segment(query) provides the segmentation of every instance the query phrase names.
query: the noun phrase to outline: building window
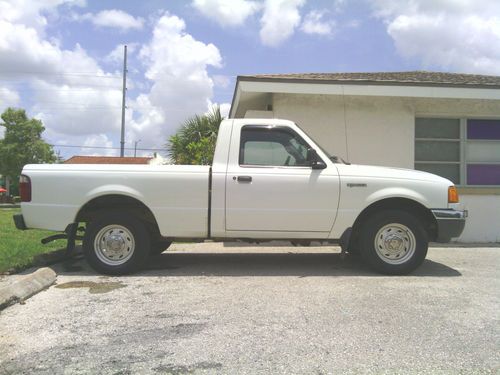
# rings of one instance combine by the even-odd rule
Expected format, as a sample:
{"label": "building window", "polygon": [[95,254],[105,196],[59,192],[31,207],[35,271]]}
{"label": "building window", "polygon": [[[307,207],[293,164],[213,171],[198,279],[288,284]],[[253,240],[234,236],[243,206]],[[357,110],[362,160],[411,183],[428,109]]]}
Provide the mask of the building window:
{"label": "building window", "polygon": [[458,185],[469,186],[500,186],[500,120],[435,118],[416,118],[415,127],[415,169],[421,170],[436,174],[449,179]]}

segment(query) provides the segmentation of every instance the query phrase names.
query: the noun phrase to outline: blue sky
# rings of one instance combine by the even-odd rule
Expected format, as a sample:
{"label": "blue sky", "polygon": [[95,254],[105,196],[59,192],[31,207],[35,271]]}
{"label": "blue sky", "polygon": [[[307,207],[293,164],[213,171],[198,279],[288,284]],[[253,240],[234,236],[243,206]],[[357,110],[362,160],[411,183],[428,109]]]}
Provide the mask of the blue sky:
{"label": "blue sky", "polygon": [[64,157],[79,154],[98,154],[117,155],[120,135],[121,71],[123,43],[129,46],[129,77],[127,97],[127,120],[126,147],[141,139],[140,148],[161,148],[169,137],[187,117],[205,112],[215,103],[227,112],[232,96],[236,75],[265,73],[387,71],[428,70],[500,75],[500,2],[493,0],[474,1],[464,0],[219,0],[166,1],[0,0],[0,111],[9,106],[25,107],[31,115],[43,120],[47,130],[44,137],[53,145],[83,146],[87,148],[55,147]]}

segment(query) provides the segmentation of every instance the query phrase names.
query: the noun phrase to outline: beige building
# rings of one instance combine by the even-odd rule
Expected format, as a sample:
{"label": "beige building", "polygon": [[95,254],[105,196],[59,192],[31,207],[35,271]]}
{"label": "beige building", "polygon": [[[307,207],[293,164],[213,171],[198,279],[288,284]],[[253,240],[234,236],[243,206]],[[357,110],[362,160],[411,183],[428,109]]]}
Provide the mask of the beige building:
{"label": "beige building", "polygon": [[244,76],[238,77],[230,113],[231,118],[279,118],[293,120],[329,152],[352,163],[390,166],[425,170],[450,179],[458,185],[464,207],[469,210],[469,220],[459,242],[500,242],[500,77],[496,76],[425,72],[375,73],[291,74]]}

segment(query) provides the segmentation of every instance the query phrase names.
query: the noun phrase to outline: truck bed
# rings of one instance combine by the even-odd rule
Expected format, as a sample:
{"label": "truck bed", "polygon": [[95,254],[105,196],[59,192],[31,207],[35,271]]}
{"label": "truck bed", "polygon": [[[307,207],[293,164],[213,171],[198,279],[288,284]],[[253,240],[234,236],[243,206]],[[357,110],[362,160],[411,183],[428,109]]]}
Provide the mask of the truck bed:
{"label": "truck bed", "polygon": [[31,177],[32,191],[32,201],[21,203],[27,227],[61,231],[71,222],[73,222],[80,208],[103,193],[125,195],[138,200],[145,204],[152,212],[156,219],[162,235],[176,237],[206,237],[208,214],[208,190],[210,167],[202,166],[163,165],[161,166],[141,165],[64,164],[56,165],[27,165],[23,170]]}

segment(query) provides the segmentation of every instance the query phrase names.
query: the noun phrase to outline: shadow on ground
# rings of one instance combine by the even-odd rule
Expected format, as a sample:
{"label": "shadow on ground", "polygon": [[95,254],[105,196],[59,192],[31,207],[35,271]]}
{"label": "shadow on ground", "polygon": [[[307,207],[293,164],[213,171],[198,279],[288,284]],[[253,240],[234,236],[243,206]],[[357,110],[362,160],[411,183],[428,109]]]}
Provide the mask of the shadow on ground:
{"label": "shadow on ground", "polygon": [[[343,259],[339,253],[238,253],[170,253],[166,252],[160,255],[151,257],[145,266],[144,270],[134,275],[141,276],[171,276],[175,277],[190,276],[225,276],[238,277],[261,276],[292,276],[299,277],[322,276],[382,276],[370,270],[356,258],[351,256]],[[426,259],[422,265],[410,276],[443,277],[454,277],[461,276],[460,272],[443,264]],[[56,271],[59,274],[65,274],[96,275],[97,273],[90,269],[80,255],[78,258],[67,260],[59,264]]]}

